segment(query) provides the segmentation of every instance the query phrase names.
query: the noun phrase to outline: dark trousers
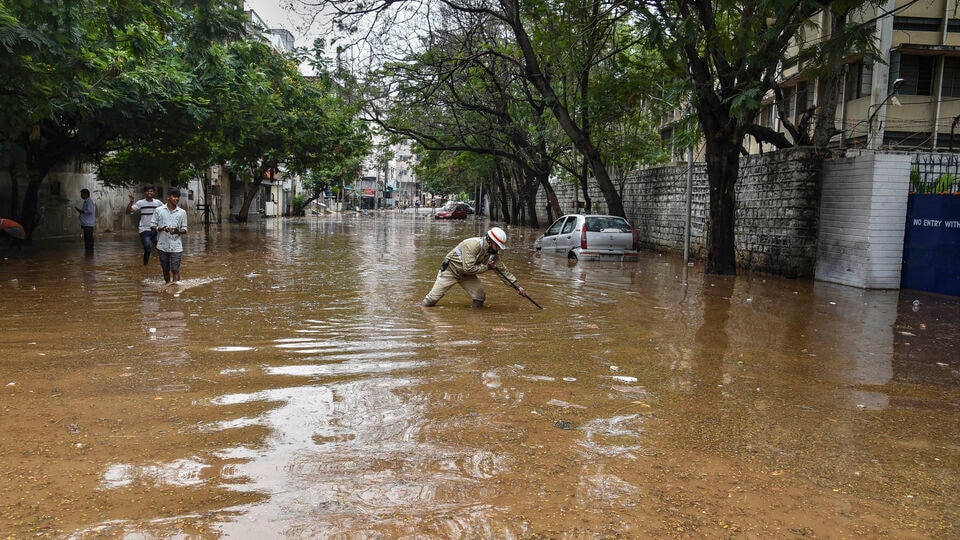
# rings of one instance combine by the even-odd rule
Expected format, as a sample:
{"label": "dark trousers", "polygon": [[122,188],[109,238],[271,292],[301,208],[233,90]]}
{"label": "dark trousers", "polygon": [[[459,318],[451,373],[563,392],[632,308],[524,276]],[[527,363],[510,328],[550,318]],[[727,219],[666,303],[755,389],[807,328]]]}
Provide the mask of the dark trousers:
{"label": "dark trousers", "polygon": [[146,264],[149,262],[150,255],[153,247],[156,246],[157,240],[157,231],[148,230],[146,231],[140,232],[140,237],[143,249],[143,263]]}
{"label": "dark trousers", "polygon": [[84,246],[87,251],[92,250],[94,246],[94,226],[82,226]]}

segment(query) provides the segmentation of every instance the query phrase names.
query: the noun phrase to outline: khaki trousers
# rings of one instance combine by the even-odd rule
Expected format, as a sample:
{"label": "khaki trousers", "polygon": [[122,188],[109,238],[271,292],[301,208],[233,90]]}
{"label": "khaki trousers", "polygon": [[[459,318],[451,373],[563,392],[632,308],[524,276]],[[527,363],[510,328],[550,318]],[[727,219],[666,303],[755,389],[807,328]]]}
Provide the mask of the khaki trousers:
{"label": "khaki trousers", "polygon": [[475,275],[470,275],[458,276],[448,268],[447,270],[438,272],[436,280],[431,290],[424,299],[424,303],[428,305],[435,305],[446,293],[454,285],[459,284],[468,293],[472,300],[483,303],[485,299],[485,294],[480,279]]}

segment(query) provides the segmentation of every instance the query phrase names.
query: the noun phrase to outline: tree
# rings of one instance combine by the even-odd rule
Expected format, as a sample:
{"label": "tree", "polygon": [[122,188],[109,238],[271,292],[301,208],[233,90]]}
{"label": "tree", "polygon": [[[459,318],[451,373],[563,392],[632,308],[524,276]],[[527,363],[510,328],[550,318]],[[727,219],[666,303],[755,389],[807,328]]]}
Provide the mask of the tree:
{"label": "tree", "polygon": [[124,9],[114,9],[110,4],[92,0],[79,0],[64,3],[10,0],[0,5],[0,65],[6,74],[0,85],[0,153],[11,176],[11,207],[19,200],[19,177],[26,177],[27,186],[17,216],[30,236],[39,222],[39,188],[50,170],[71,162],[94,160],[120,138],[153,131],[156,123],[171,115],[182,119],[203,120],[203,99],[198,93],[192,66],[185,59],[185,46],[205,47],[213,40],[242,30],[243,11],[235,2],[199,3],[181,1],[124,3]]}
{"label": "tree", "polygon": [[[197,88],[204,93],[203,113],[187,119],[173,113],[157,121],[150,132],[131,133],[119,138],[114,146],[101,154],[98,160],[101,176],[108,184],[127,184],[130,178],[147,179],[159,184],[179,185],[214,164],[228,164],[239,177],[247,181],[247,189],[237,217],[243,222],[264,178],[273,178],[277,174],[281,152],[291,142],[286,139],[286,122],[298,121],[297,114],[290,115],[291,103],[299,100],[300,76],[292,59],[282,55],[260,41],[241,39],[213,46],[201,56],[197,56]],[[302,106],[309,110],[312,104],[308,99]]]}
{"label": "tree", "polygon": [[419,158],[414,168],[418,178],[422,179],[422,187],[425,192],[444,195],[460,192],[471,192],[478,182],[486,182],[491,173],[494,160],[493,156],[466,152],[427,150],[416,146],[412,148]]}
{"label": "tree", "polygon": [[[550,11],[538,17],[533,28],[541,55],[552,67],[552,77],[564,94],[564,99],[578,115],[578,121],[596,143],[617,192],[622,197],[626,178],[640,167],[661,162],[665,157],[658,126],[664,114],[675,110],[680,101],[668,94],[663,82],[671,80],[658,54],[639,41],[636,31],[622,20],[602,17],[603,5],[596,2],[562,3],[557,13]],[[593,208],[589,191],[589,164],[570,151],[560,165],[582,186],[586,212]]]}
{"label": "tree", "polygon": [[[551,65],[539,47],[549,40],[557,37],[543,34],[538,38],[531,30],[541,18],[561,10],[565,4],[542,1],[521,3],[517,0],[501,0],[491,3],[462,2],[458,0],[441,0],[440,4],[451,13],[450,17],[476,17],[498,22],[498,31],[511,38],[512,54],[491,48],[490,54],[499,54],[504,60],[515,63],[518,72],[538,94],[539,98],[588,165],[607,203],[608,213],[624,216],[622,200],[608,173],[607,166],[589,127],[581,124],[575,112],[582,104],[579,100],[567,101],[570,95],[558,90],[556,84],[565,65]],[[442,19],[444,14],[431,3],[401,2],[384,1],[371,3],[355,0],[300,0],[303,4],[313,6],[320,10],[330,8],[338,13],[337,22],[340,27],[355,29],[363,27],[356,19],[369,14],[393,25],[401,13],[407,26],[413,17],[410,12],[420,9],[431,12],[423,15],[427,29],[404,27],[404,43],[408,43],[411,34],[429,37],[433,35],[433,17],[439,11]],[[585,1],[586,8],[581,11],[592,15],[583,28],[598,28],[595,44],[583,58],[594,63],[604,58],[610,51],[601,52],[608,43],[607,39],[615,34],[607,30],[616,27],[629,19],[630,13],[619,3],[595,4]],[[562,37],[571,43],[582,37],[573,26],[559,26],[568,32]],[[385,35],[388,31],[379,28],[368,31],[366,35]],[[465,29],[474,29],[474,25],[464,25]],[[629,43],[621,43],[621,47],[629,47]]]}
{"label": "tree", "polygon": [[250,182],[238,215],[240,221],[246,221],[250,205],[264,179],[274,177],[282,165],[288,172],[318,179],[317,175],[328,175],[328,181],[343,180],[345,175],[356,175],[360,158],[370,149],[370,137],[365,125],[357,119],[357,108],[343,101],[327,76],[303,77],[298,70],[303,58],[279,54],[260,42],[247,41],[231,44],[228,64],[230,68],[224,71],[224,78],[245,82],[235,86],[226,80],[221,87],[226,89],[222,104],[230,109],[219,115],[217,147],[219,158]]}
{"label": "tree", "polygon": [[[797,40],[802,28],[810,24],[810,18],[821,10],[829,8],[832,2],[803,0],[744,2],[737,0],[642,0],[635,5],[650,44],[663,55],[663,59],[677,79],[688,80],[692,83],[692,102],[703,132],[709,191],[709,216],[707,224],[707,257],[705,271],[710,274],[736,274],[734,225],[736,208],[735,187],[739,171],[739,160],[745,135],[749,133],[760,140],[783,144],[783,136],[755,124],[763,95],[777,90],[778,73],[789,46]],[[856,1],[845,7],[862,4]]]}
{"label": "tree", "polygon": [[[511,162],[517,174],[516,185],[520,197],[512,197],[502,218],[509,223],[538,224],[535,209],[536,186],[544,186],[552,193],[548,181],[554,164],[550,149],[557,144],[544,136],[550,132],[542,126],[548,120],[545,104],[519,73],[515,63],[506,52],[512,45],[501,38],[497,23],[484,15],[458,17],[451,15],[450,19],[434,26],[423,51],[410,54],[401,61],[389,63],[372,75],[371,79],[383,82],[376,87],[378,99],[371,99],[368,108],[374,118],[388,133],[416,140],[423,152],[439,152],[435,160],[450,165],[456,162],[465,163],[466,154],[471,153]],[[431,180],[436,181],[446,176],[439,171],[431,175]],[[494,184],[488,177],[482,184]],[[469,174],[473,183],[477,175]],[[381,109],[379,102],[388,104]]]}

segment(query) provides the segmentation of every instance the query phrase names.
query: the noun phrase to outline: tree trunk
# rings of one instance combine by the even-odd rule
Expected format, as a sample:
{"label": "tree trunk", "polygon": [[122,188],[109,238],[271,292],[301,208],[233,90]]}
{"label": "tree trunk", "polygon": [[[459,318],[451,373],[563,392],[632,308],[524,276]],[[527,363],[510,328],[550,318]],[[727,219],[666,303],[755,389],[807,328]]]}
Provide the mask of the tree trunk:
{"label": "tree trunk", "polygon": [[6,215],[17,221],[22,223],[20,212],[17,208],[17,204],[20,199],[19,192],[19,184],[17,174],[17,167],[15,162],[11,160],[8,165],[7,170],[10,180],[10,185],[9,202],[0,207],[0,216]]}
{"label": "tree trunk", "polygon": [[499,200],[500,204],[501,219],[509,224],[510,212],[510,202],[511,196],[505,178],[506,175],[502,165],[498,163],[496,170],[496,181],[500,192],[500,196]]}
{"label": "tree trunk", "polygon": [[[587,165],[584,161],[580,178],[580,187],[583,195],[584,211],[586,213],[592,213],[592,200],[589,194],[589,187],[588,182],[589,178]],[[580,209],[574,209],[574,212],[578,212]]]}
{"label": "tree trunk", "polygon": [[508,224],[513,225],[523,224],[523,183],[521,173],[515,166],[511,168],[508,184],[510,187],[510,200],[511,206],[510,217],[507,221]]}
{"label": "tree trunk", "polygon": [[264,179],[268,178],[275,181],[278,169],[276,161],[273,161],[264,159],[259,168],[251,167],[252,184],[245,193],[241,207],[238,212],[237,219],[240,223],[248,222],[249,208],[258,193]]}
{"label": "tree trunk", "polygon": [[[838,133],[836,126],[836,112],[840,101],[841,85],[844,80],[844,50],[836,47],[831,47],[827,49],[825,70],[829,70],[830,76],[818,77],[818,91],[819,101],[816,112],[812,142],[813,146],[820,151],[825,151],[834,135]],[[831,32],[836,31],[835,25],[840,24],[837,16],[828,11],[832,21],[831,26]]]}
{"label": "tree trunk", "polygon": [[524,212],[524,218],[521,224],[534,228],[539,228],[539,222],[536,209],[536,197],[539,185],[538,178],[533,178],[525,185],[521,195],[521,200]]}
{"label": "tree trunk", "polygon": [[706,166],[709,189],[709,217],[707,225],[707,257],[705,274],[736,275],[735,236],[736,203],[735,186],[739,171],[739,145],[728,143],[718,142],[708,133],[706,137],[706,151],[707,161]]}
{"label": "tree trunk", "polygon": [[258,193],[262,183],[262,178],[259,177],[254,179],[253,183],[250,186],[245,192],[242,204],[237,215],[237,221],[245,224],[248,220],[249,208]]}
{"label": "tree trunk", "polygon": [[[548,160],[544,159],[540,159],[535,162],[533,167],[524,167],[519,171],[519,178],[522,183],[519,191],[521,201],[524,211],[524,215],[521,223],[535,228],[539,228],[539,222],[537,209],[536,198],[540,186],[544,184],[548,184],[548,180],[551,169]],[[544,152],[537,155],[543,156]]]}
{"label": "tree trunk", "polygon": [[540,184],[544,189],[547,199],[548,223],[552,223],[556,218],[563,215],[558,198],[555,192],[549,182],[549,175],[540,178]]}
{"label": "tree trunk", "polygon": [[[39,190],[51,167],[45,163],[27,169],[29,178],[19,216],[19,222],[23,227],[25,231],[25,243],[32,243],[32,234],[39,225],[42,217],[39,212]],[[16,177],[10,179],[14,183],[18,182]]]}

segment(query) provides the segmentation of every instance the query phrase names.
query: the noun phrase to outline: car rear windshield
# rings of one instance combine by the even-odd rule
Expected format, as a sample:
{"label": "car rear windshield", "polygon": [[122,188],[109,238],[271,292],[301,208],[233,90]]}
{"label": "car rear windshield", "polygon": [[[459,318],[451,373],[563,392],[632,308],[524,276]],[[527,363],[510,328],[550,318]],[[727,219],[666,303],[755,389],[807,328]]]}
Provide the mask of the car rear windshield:
{"label": "car rear windshield", "polygon": [[586,218],[586,227],[588,232],[598,232],[615,230],[621,232],[630,232],[631,228],[629,224],[625,219],[613,216],[591,217]]}

